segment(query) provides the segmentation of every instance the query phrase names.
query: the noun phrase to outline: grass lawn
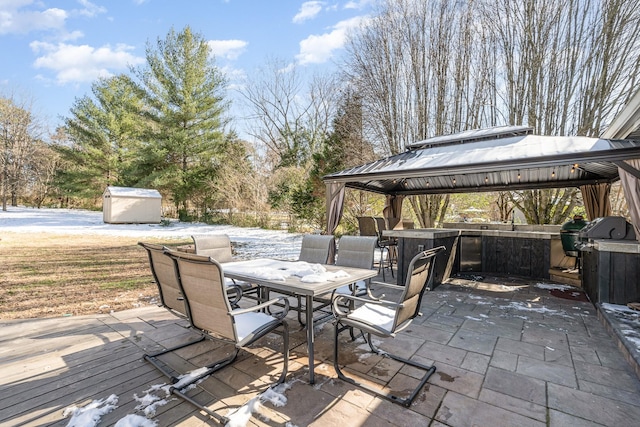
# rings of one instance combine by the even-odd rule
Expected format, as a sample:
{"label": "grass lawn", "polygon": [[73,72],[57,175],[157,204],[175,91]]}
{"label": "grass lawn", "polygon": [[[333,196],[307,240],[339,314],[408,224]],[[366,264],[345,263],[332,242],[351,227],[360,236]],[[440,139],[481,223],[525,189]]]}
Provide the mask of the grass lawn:
{"label": "grass lawn", "polygon": [[[101,313],[106,313],[157,303],[157,288],[153,282],[146,253],[137,243],[141,239],[137,238],[91,235],[76,235],[4,233],[0,238],[0,319],[40,318]],[[191,240],[163,242],[150,239],[144,241],[166,244],[172,246],[191,243]]]}

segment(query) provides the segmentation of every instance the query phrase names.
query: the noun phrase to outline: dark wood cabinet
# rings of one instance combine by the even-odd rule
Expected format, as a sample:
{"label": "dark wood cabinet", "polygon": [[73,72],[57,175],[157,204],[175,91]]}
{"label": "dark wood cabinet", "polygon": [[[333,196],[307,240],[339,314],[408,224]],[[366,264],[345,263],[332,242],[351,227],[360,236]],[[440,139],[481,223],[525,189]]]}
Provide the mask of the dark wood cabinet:
{"label": "dark wood cabinet", "polygon": [[593,303],[607,303],[625,305],[630,302],[640,301],[640,254],[631,252],[618,252],[593,248],[582,253],[583,264],[582,277],[583,288]]}

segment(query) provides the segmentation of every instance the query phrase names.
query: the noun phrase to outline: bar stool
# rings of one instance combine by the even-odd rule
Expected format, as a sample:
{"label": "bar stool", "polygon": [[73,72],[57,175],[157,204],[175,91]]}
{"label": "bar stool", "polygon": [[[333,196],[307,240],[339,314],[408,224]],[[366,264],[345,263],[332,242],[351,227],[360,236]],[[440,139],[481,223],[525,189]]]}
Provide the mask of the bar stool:
{"label": "bar stool", "polygon": [[397,247],[398,243],[397,239],[385,236],[383,236],[383,231],[387,229],[385,218],[379,217],[375,217],[376,225],[376,229],[378,237],[378,246],[381,250],[381,259],[380,263],[382,270],[383,280],[385,280],[384,268],[382,257],[382,255],[386,249],[387,254],[388,268],[390,269],[392,277],[395,277],[393,271],[393,266],[394,260],[397,265]]}

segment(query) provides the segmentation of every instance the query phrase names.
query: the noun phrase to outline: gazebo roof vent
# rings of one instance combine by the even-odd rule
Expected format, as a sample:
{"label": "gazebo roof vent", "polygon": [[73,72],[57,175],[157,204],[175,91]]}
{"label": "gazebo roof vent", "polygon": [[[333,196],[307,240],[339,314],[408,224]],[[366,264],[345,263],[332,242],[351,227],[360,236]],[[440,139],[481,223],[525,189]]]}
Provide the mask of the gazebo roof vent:
{"label": "gazebo roof vent", "polygon": [[533,128],[525,126],[501,126],[485,129],[477,129],[465,131],[453,134],[437,136],[408,144],[406,148],[410,150],[422,149],[431,147],[466,143],[492,139],[493,140],[503,138],[528,135],[533,133]]}

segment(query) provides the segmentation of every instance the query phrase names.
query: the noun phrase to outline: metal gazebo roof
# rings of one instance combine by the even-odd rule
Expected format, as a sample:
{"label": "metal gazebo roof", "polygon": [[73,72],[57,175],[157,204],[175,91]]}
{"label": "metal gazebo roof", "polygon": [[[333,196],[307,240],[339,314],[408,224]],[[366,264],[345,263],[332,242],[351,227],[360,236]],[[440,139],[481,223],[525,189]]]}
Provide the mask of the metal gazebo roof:
{"label": "metal gazebo roof", "polygon": [[640,140],[616,140],[582,137],[532,135],[530,127],[507,126],[497,128],[469,131],[453,135],[441,136],[410,144],[407,151],[399,154],[325,176],[325,182],[341,182],[348,187],[372,192],[395,195],[430,194],[570,187],[615,181],[619,178],[618,169],[624,159],[640,158]]}

